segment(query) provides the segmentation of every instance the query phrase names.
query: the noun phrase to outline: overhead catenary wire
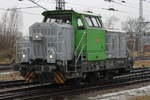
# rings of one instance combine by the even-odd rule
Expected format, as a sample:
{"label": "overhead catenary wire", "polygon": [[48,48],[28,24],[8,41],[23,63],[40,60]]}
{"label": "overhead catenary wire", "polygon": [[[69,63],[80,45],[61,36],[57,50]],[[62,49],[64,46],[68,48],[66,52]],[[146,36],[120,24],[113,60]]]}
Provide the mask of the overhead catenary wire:
{"label": "overhead catenary wire", "polygon": [[[100,9],[104,10],[108,10],[110,8],[102,8],[94,6],[86,5],[85,4],[73,3],[67,2],[67,5],[71,7],[73,6],[71,5],[76,6],[81,7],[81,6],[85,8],[89,8],[90,6],[90,9],[95,8],[94,10],[96,11],[96,10]],[[120,2],[118,1],[123,1],[121,0],[115,0],[115,2],[114,3],[124,6],[131,8],[137,9],[138,8],[134,6],[130,6],[126,4],[128,2],[121,4],[123,3],[117,3],[117,1]],[[38,8],[40,8],[36,6],[32,6],[30,7],[20,7],[20,9],[27,9]],[[22,11],[23,14],[28,14],[33,15],[31,14],[36,15],[41,15],[41,14],[30,12],[28,12]],[[130,15],[130,13],[126,11],[120,10],[114,12],[117,12],[122,13]],[[41,2],[41,0],[36,0],[38,1],[34,1],[37,2]],[[49,2],[54,4],[54,2],[53,1],[49,1]],[[150,15],[149,13],[146,13],[146,15]],[[146,12],[150,12],[150,11],[147,10]],[[5,10],[9,10],[7,9],[2,9]],[[136,14],[138,13],[132,12]],[[0,10],[2,10],[1,8]]]}
{"label": "overhead catenary wire", "polygon": [[37,2],[37,3],[41,1],[42,0],[39,0],[35,2]]}
{"label": "overhead catenary wire", "polygon": [[39,8],[39,6],[30,6],[26,7],[19,7],[14,9],[30,9],[35,8]]}
{"label": "overhead catenary wire", "polygon": [[[33,0],[27,0],[29,1],[43,9],[47,11],[48,9],[42,6],[37,2]],[[21,1],[23,0],[18,0]]]}
{"label": "overhead catenary wire", "polygon": [[[138,6],[133,6],[136,4],[132,4],[132,3],[127,1],[126,3],[121,3],[114,1],[114,3],[118,3],[117,4],[125,6],[131,8],[138,9]],[[145,12],[146,10],[149,14],[150,12],[150,10],[145,8]],[[149,2],[150,4],[150,1],[144,0],[145,2]],[[118,1],[120,0],[116,0]],[[128,4],[130,5],[127,5]],[[132,5],[132,6],[131,7],[131,5]]]}
{"label": "overhead catenary wire", "polygon": [[[102,8],[94,6],[91,6],[83,4],[73,3],[67,2],[67,6],[73,7],[74,6],[77,5],[75,6],[81,7],[81,6],[85,8],[90,8],[90,9],[94,8],[98,10],[99,9],[111,11],[111,10],[108,9],[110,8]],[[129,5],[116,2],[112,2],[115,3],[129,8],[138,9],[138,7],[130,6]],[[131,15],[129,12],[121,10],[119,10],[115,9],[118,10],[114,12],[118,12],[126,14]],[[144,14],[146,15],[150,15],[150,13],[147,13],[150,11],[147,10],[147,11],[148,12]],[[138,13],[134,12],[132,13],[136,14]],[[120,1],[121,0],[119,0],[119,1]],[[72,6],[72,5],[73,5],[73,6]]]}
{"label": "overhead catenary wire", "polygon": [[[96,11],[96,12],[103,12],[101,10],[104,10],[110,12],[110,10],[108,10],[109,8],[108,9],[106,8],[91,7],[96,9],[92,9],[92,11]],[[125,11],[119,10],[119,11],[112,11],[116,13],[123,13],[123,14],[129,15],[129,13]],[[72,6],[72,5],[69,4],[68,6],[70,6],[70,7],[74,7],[75,5]],[[82,7],[87,8],[82,5]],[[79,6],[79,5],[76,5]],[[100,9],[102,9],[100,10]],[[78,9],[78,8],[77,9]],[[85,10],[84,10],[85,11]]]}
{"label": "overhead catenary wire", "polygon": [[[138,7],[132,6],[130,6],[125,3],[117,2],[113,0],[111,0],[111,2],[124,6],[129,8],[138,9]],[[145,13],[145,15],[150,15],[150,10],[146,9],[144,10],[148,13]],[[122,0],[118,0],[116,1],[120,1]]]}
{"label": "overhead catenary wire", "polygon": [[[138,8],[134,6],[130,6],[126,4],[128,1],[122,0],[114,0],[116,1],[112,0],[110,0],[114,2],[112,3],[115,3],[129,8],[137,9]],[[67,5],[74,5],[83,6],[81,7],[86,6],[88,6],[84,8],[87,8],[89,7],[89,5],[86,5],[75,3],[72,4],[72,3],[67,2]],[[101,8],[93,6],[90,6],[90,9],[95,8],[99,9],[108,10],[105,8]],[[129,12],[118,10],[118,12],[123,13],[127,13]],[[147,14],[148,16],[150,11],[146,9]],[[122,3],[120,2],[125,1],[125,3]],[[50,1],[48,2],[55,3],[51,1]],[[39,2],[38,0],[37,2]],[[32,1],[33,1],[34,0],[32,0]],[[131,2],[130,1],[130,3],[131,3]],[[108,9],[109,9],[109,8],[108,7]],[[116,10],[117,10],[117,9],[116,8]]]}
{"label": "overhead catenary wire", "polygon": [[[28,12],[24,11],[18,11],[24,14],[36,15],[41,16],[41,14]],[[7,11],[14,11],[12,9],[8,8],[9,9],[1,8],[0,9],[0,10]]]}

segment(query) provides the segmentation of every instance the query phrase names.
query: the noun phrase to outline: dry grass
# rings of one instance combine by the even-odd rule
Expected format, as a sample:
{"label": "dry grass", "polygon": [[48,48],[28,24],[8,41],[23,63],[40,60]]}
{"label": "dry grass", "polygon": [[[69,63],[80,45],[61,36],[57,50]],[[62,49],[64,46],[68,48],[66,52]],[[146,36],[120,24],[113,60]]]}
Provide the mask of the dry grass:
{"label": "dry grass", "polygon": [[150,52],[145,52],[142,54],[141,54],[137,52],[132,52],[131,51],[130,56],[134,57],[141,56],[141,55],[148,56],[149,55],[150,57]]}
{"label": "dry grass", "polygon": [[15,72],[17,73],[9,73],[11,74],[8,73],[4,74],[0,74],[0,80],[20,80],[24,78],[22,77],[21,77],[19,73]]}
{"label": "dry grass", "polygon": [[13,49],[3,50],[1,48],[0,53],[0,64],[5,64],[9,63],[13,61],[14,58],[15,60],[15,48],[11,48]]}
{"label": "dry grass", "polygon": [[140,66],[145,67],[150,67],[150,60],[138,60],[134,62],[134,66],[137,67],[142,67]]}
{"label": "dry grass", "polygon": [[129,98],[128,100],[150,100],[150,96],[148,95],[144,95],[146,96],[141,96]]}

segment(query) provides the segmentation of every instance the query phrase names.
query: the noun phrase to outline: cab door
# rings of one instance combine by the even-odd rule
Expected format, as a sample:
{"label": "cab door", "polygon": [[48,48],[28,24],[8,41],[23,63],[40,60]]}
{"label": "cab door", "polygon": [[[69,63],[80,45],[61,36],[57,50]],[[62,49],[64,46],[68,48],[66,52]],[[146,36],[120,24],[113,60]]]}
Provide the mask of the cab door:
{"label": "cab door", "polygon": [[80,15],[80,17],[76,17],[76,24],[75,37],[75,50],[78,56],[80,52],[83,51],[83,55],[85,55],[86,43],[86,38],[85,25],[83,19],[81,17]]}
{"label": "cab door", "polygon": [[85,16],[85,18],[89,27],[88,28],[86,32],[87,32],[87,49],[86,47],[87,53],[87,57],[88,61],[91,61],[104,60],[107,58],[105,51],[105,30],[103,29],[102,28],[98,18],[94,16]]}

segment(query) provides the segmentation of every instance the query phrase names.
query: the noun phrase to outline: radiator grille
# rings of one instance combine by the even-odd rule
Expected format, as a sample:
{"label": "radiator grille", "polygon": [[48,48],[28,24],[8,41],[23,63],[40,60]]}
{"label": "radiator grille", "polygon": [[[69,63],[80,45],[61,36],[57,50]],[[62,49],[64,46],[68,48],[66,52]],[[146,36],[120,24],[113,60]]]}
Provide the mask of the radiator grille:
{"label": "radiator grille", "polygon": [[[48,49],[50,48],[54,49],[54,50],[56,54],[56,59],[59,60],[63,60],[72,59],[73,53],[73,29],[71,25],[62,24],[50,23],[36,23],[30,27],[30,34],[31,40],[30,38],[31,44],[31,49],[32,53],[31,54],[31,58],[36,59],[38,56],[38,58],[47,59],[48,55]],[[38,33],[42,34],[42,40],[38,41],[32,39],[33,36]]]}

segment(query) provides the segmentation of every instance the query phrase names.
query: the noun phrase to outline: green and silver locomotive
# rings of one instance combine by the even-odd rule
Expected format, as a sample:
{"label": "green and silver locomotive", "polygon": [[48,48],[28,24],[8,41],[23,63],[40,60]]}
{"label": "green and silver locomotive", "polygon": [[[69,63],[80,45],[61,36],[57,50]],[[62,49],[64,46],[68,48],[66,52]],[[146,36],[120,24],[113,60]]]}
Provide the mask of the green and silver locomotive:
{"label": "green and silver locomotive", "polygon": [[129,70],[132,68],[132,60],[128,57],[126,39],[127,38],[125,33],[121,32],[110,31],[106,31],[103,27],[101,16],[94,14],[90,12],[79,12],[72,10],[56,10],[52,11],[47,11],[43,12],[44,19],[42,23],[36,23],[30,26],[29,31],[29,38],[25,41],[17,42],[17,61],[18,69],[26,80],[29,81],[37,80],[46,82],[50,82],[63,83],[68,80],[75,79],[81,79],[91,81],[95,79],[99,79],[108,77],[115,75],[120,74]]}

